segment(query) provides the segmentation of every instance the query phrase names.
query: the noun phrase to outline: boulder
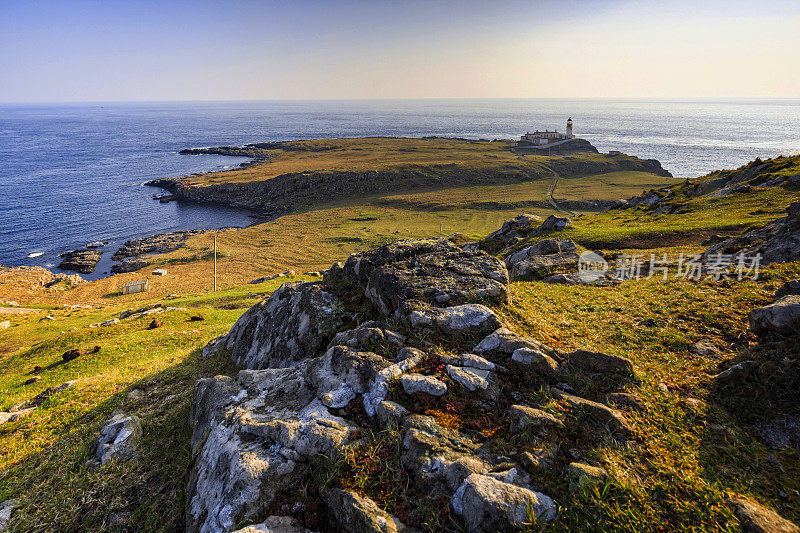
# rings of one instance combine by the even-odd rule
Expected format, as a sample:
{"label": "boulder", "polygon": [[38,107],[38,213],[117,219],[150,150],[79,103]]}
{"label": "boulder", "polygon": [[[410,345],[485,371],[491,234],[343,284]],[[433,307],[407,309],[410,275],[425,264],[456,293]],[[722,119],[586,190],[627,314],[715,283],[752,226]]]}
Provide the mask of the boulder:
{"label": "boulder", "polygon": [[562,230],[566,228],[571,225],[570,220],[565,217],[560,217],[553,215],[549,215],[536,230],[537,233],[541,233],[551,231],[555,231]]}
{"label": "boulder", "polygon": [[573,462],[568,465],[567,470],[570,491],[578,491],[604,483],[609,475],[605,469],[588,465],[581,463]]}
{"label": "boulder", "polygon": [[499,383],[493,372],[488,369],[465,366],[456,366],[448,364],[446,368],[449,377],[455,381],[466,387],[469,391],[476,392],[479,397],[495,401],[499,398],[501,391]]}
{"label": "boulder", "polygon": [[648,406],[640,399],[638,395],[630,393],[618,392],[616,393],[610,393],[606,394],[606,402],[612,405],[623,408],[639,411],[646,411]]}
{"label": "boulder", "polygon": [[401,346],[407,341],[404,336],[389,329],[385,323],[371,321],[360,325],[358,328],[343,331],[336,334],[329,344],[329,348],[336,345],[344,345],[363,350],[371,349],[390,346]]}
{"label": "boulder", "polygon": [[544,239],[530,246],[524,248],[508,256],[505,260],[507,268],[511,269],[516,264],[531,257],[556,254],[563,252],[577,252],[577,247],[574,242],[570,240],[560,241],[556,239]]}
{"label": "boulder", "polygon": [[7,329],[11,326],[11,322],[7,320],[5,321],[0,322],[0,329]]}
{"label": "boulder", "polygon": [[800,295],[800,279],[796,279],[787,282],[780,286],[776,291],[773,297],[775,301],[779,300],[785,296],[794,295]]}
{"label": "boulder", "polygon": [[516,362],[529,366],[548,380],[554,380],[558,378],[559,372],[559,365],[555,360],[541,350],[523,347],[518,349],[513,352],[511,359]]}
{"label": "boulder", "polygon": [[524,348],[539,352],[551,358],[557,358],[558,356],[555,350],[533,339],[521,336],[506,328],[499,328],[493,332],[482,340],[474,347],[472,351],[477,354],[486,355],[505,360],[509,359],[516,350]]}
{"label": "boulder", "polygon": [[501,228],[488,235],[484,240],[479,243],[480,248],[492,252],[508,247],[521,240],[534,232],[542,220],[539,216],[528,214],[520,214],[514,218],[504,222]]}
{"label": "boulder", "polygon": [[579,260],[579,255],[574,252],[560,252],[555,254],[545,255],[538,255],[530,256],[515,263],[511,266],[509,271],[511,280],[518,281],[535,280],[549,276],[558,271],[576,271]]}
{"label": "boulder", "polygon": [[594,417],[606,426],[614,436],[624,439],[631,439],[634,435],[634,431],[625,418],[622,413],[601,403],[593,401],[569,394],[551,387],[550,392],[556,398],[563,401],[571,407],[581,410]]}
{"label": "boulder", "polygon": [[535,472],[538,470],[549,470],[553,468],[557,457],[557,446],[552,446],[548,448],[542,448],[524,452],[520,456],[520,461],[522,465],[530,471]]}
{"label": "boulder", "polygon": [[523,529],[528,523],[528,509],[537,520],[543,522],[553,520],[558,512],[556,506],[551,498],[541,493],[501,481],[485,475],[474,473],[465,479],[454,494],[451,501],[454,512],[463,518],[467,531],[471,533],[489,533],[510,528]]}
{"label": "boulder", "polygon": [[35,410],[35,406],[27,408],[12,412],[0,412],[0,426],[5,425],[3,424],[14,422],[26,416]]}
{"label": "boulder", "polygon": [[499,317],[489,308],[480,304],[466,304],[444,308],[439,308],[424,304],[411,304],[409,318],[412,327],[416,328],[429,327],[449,335],[458,334],[484,335],[497,329],[501,325]]}
{"label": "boulder", "polygon": [[130,460],[137,456],[142,434],[141,421],[136,415],[130,415],[118,414],[107,421],[103,426],[90,452],[93,457],[91,461],[95,466],[101,466],[112,460]]}
{"label": "boulder", "polygon": [[332,294],[326,291],[320,283],[293,282],[284,284],[267,299],[251,308],[241,316],[226,336],[225,347],[230,350],[233,361],[241,367],[251,369],[277,368],[288,366],[301,359],[314,356],[324,348],[349,317],[340,301]]}
{"label": "boulder", "polygon": [[740,523],[744,533],[800,533],[800,527],[777,514],[776,512],[753,501],[742,498],[729,498],[726,503]]}
{"label": "boulder", "polygon": [[559,430],[564,428],[563,422],[551,414],[536,408],[520,405],[512,405],[509,409],[508,414],[510,425],[509,432],[515,433],[531,429],[537,432],[553,430]]}
{"label": "boulder", "polygon": [[441,396],[447,392],[447,388],[446,384],[432,376],[413,373],[402,375],[400,381],[403,388],[406,394],[412,395],[419,392],[436,396]]}
{"label": "boulder", "polygon": [[711,337],[707,338],[701,339],[691,345],[689,348],[690,353],[703,357],[709,357],[718,358],[723,355],[723,350],[727,348],[727,344],[723,339],[716,337]]}
{"label": "boulder", "polygon": [[796,335],[800,329],[800,296],[796,295],[786,295],[772,304],[751,310],[748,315],[751,330],[756,333],[760,333],[775,332],[790,335]]}
{"label": "boulder", "polygon": [[374,501],[367,497],[361,496],[350,490],[344,490],[335,488],[322,491],[322,498],[331,513],[338,523],[339,530],[351,533],[409,533],[416,531],[404,525],[396,518],[380,508]]}
{"label": "boulder", "polygon": [[602,373],[615,373],[625,375],[629,375],[633,374],[633,364],[629,359],[619,356],[584,350],[577,350],[563,356],[566,362],[577,367],[593,372]]}

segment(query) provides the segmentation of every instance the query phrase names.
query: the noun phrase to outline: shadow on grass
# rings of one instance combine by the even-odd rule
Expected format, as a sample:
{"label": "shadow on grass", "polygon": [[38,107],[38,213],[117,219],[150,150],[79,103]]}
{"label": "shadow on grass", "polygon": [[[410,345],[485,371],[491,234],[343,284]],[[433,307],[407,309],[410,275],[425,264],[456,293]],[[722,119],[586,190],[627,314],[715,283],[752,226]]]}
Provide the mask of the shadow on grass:
{"label": "shadow on grass", "polygon": [[[9,531],[184,531],[185,490],[191,467],[189,416],[193,386],[197,379],[224,373],[232,374],[235,370],[223,354],[203,359],[199,348],[178,364],[143,378],[86,411],[80,411],[86,400],[77,399],[74,390],[56,397],[41,406],[34,415],[3,427],[0,432],[4,436],[19,436],[15,444],[24,448],[31,433],[48,430],[47,425],[54,424],[52,431],[54,439],[47,447],[28,455],[0,472],[0,500],[19,497],[22,505],[13,515]],[[129,463],[115,461],[94,470],[86,466],[92,444],[104,422],[116,413],[135,414],[142,419],[143,433],[140,456]],[[64,405],[76,415],[58,413]]]}

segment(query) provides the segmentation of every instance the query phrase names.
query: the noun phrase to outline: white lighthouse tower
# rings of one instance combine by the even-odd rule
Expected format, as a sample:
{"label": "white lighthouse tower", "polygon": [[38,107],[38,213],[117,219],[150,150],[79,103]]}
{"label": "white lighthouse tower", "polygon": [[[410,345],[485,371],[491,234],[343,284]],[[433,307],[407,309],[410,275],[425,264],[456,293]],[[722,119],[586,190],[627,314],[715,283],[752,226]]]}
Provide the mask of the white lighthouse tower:
{"label": "white lighthouse tower", "polygon": [[566,130],[566,134],[568,138],[572,138],[574,137],[573,132],[573,122],[571,118],[571,116],[567,121]]}

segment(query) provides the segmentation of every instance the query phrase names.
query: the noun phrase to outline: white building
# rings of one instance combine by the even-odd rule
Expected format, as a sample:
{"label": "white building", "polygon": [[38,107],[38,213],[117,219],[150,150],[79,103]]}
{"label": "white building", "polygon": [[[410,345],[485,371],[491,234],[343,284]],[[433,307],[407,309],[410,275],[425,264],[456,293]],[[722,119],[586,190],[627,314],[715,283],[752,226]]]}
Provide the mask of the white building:
{"label": "white building", "polygon": [[573,123],[570,117],[567,122],[566,133],[560,133],[556,130],[551,131],[547,130],[543,131],[528,132],[520,137],[520,144],[524,144],[538,146],[546,145],[555,142],[574,138],[573,131]]}

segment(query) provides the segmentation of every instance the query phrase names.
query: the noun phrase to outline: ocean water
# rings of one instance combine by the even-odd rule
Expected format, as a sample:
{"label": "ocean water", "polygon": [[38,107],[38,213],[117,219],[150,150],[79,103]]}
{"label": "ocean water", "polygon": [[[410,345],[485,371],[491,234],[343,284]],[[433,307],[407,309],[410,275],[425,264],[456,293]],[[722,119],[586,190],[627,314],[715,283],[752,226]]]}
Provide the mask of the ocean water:
{"label": "ocean water", "polygon": [[279,140],[367,136],[451,136],[471,138],[516,138],[527,130],[564,128],[567,117],[573,117],[575,134],[591,141],[600,151],[617,150],[644,158],[656,158],[677,177],[695,177],[719,168],[734,168],[754,158],[800,152],[800,100],[711,101],[537,100],[512,99],[508,100],[457,100],[138,103],[39,105],[0,105],[0,264],[56,267],[59,254],[97,240],[110,241],[98,270],[87,278],[103,277],[110,264],[110,255],[127,239],[182,229],[242,226],[252,223],[251,213],[234,209],[194,205],[161,204],[151,198],[161,190],[142,186],[145,180],[227,168],[238,165],[243,159],[208,155],[194,156],[176,154],[181,148]]}

